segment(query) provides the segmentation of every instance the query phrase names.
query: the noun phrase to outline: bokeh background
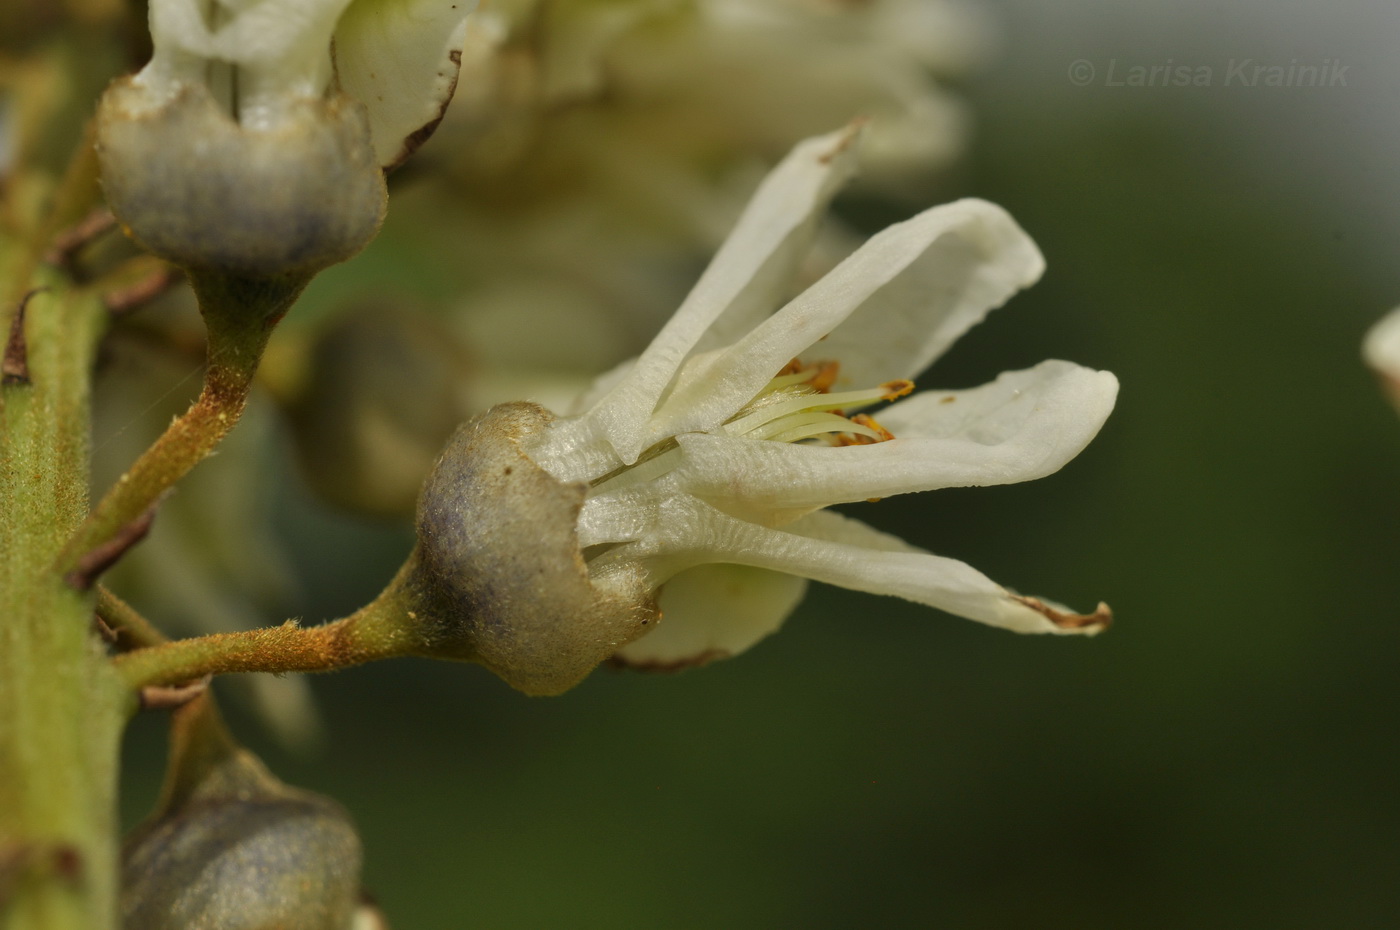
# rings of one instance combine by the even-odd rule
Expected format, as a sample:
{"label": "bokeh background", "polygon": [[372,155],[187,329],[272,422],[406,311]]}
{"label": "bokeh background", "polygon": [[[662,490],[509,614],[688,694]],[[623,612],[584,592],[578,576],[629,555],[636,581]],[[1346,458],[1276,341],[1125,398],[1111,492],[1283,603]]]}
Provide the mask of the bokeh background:
{"label": "bokeh background", "polygon": [[[1358,358],[1365,327],[1400,299],[1399,59],[1400,8],[1388,0],[1151,3],[1108,0],[984,0],[1002,40],[995,58],[964,86],[976,132],[965,159],[942,180],[941,198],[975,194],[1005,205],[1044,249],[1048,275],[964,339],[922,383],[956,388],[1054,356],[1116,371],[1124,385],[1118,409],[1096,443],[1060,474],[1025,486],[945,491],[855,508],[862,517],[1018,588],[1088,608],[1102,597],[1117,610],[1116,628],[1092,641],[1019,638],[902,603],[817,586],[781,634],[735,660],[669,678],[602,671],[561,699],[524,699],[478,668],[405,661],[315,679],[326,737],[316,753],[287,753],[235,707],[234,724],[286,780],[335,796],[353,812],[368,846],[366,882],[399,928],[1153,927],[1364,927],[1389,925],[1400,910],[1400,753],[1395,730],[1400,695],[1400,423]],[[340,515],[314,501],[285,454],[265,463],[297,586],[287,609],[310,620],[342,615],[377,592],[411,542],[402,530]],[[1230,61],[1341,63],[1346,83],[1320,88],[1225,85]],[[129,738],[128,821],[150,806],[160,774],[161,722],[143,718]],[[1109,86],[1110,73],[1153,64],[1212,68],[1211,87]],[[317,282],[329,292],[368,286],[375,269],[414,258],[381,249]],[[867,229],[898,216],[887,203],[844,205]]]}

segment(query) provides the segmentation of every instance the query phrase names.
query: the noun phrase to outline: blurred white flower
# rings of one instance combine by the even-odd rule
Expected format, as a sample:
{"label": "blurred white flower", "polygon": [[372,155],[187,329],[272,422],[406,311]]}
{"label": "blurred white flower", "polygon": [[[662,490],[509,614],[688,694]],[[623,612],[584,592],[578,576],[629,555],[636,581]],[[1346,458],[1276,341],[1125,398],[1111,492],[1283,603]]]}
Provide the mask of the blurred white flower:
{"label": "blurred white flower", "polygon": [[1396,309],[1383,318],[1369,330],[1363,344],[1363,357],[1367,364],[1380,376],[1388,396],[1396,406],[1400,408],[1400,309]]}
{"label": "blurred white flower", "polygon": [[964,73],[986,55],[990,31],[975,7],[946,0],[639,0],[604,4],[573,0],[510,0],[493,6],[470,24],[465,56],[466,88],[450,119],[454,129],[477,142],[457,157],[460,170],[482,176],[518,169],[547,170],[565,158],[581,158],[584,172],[611,173],[611,181],[640,193],[660,180],[657,171],[712,172],[724,158],[781,155],[795,140],[862,115],[872,120],[864,162],[868,181],[890,192],[926,179],[961,149],[966,125],[960,104],[940,87],[937,77]]}
{"label": "blurred white flower", "polygon": [[297,104],[323,99],[336,85],[366,107],[376,155],[381,165],[396,164],[422,139],[417,137],[440,119],[455,85],[467,18],[476,5],[472,0],[201,0],[152,0],[149,13],[154,56],[131,83],[146,91],[146,104],[155,109],[173,100],[187,86],[205,86],[239,124],[248,129],[270,130],[303,114]]}
{"label": "blurred white flower", "polygon": [[853,171],[856,129],[805,141],[771,174],[683,305],[643,354],[600,380],[571,415],[520,438],[523,452],[560,483],[587,489],[577,521],[577,540],[591,584],[598,590],[660,589],[664,622],[615,653],[627,664],[672,667],[738,653],[777,628],[799,600],[805,578],[904,598],[1018,632],[1094,633],[1111,619],[1105,605],[1088,615],[1010,592],[964,563],[930,554],[823,507],[945,487],[1005,484],[1040,478],[1059,469],[1092,440],[1113,407],[1118,386],[1114,375],[1052,360],[967,391],[925,391],[882,409],[876,419],[853,412],[910,392],[910,381],[988,312],[1039,277],[1044,263],[1034,244],[1002,209],[969,199],[931,209],[878,234],[819,281],[775,312],[828,200]]}
{"label": "blurred white flower", "polygon": [[[662,322],[656,309],[675,306],[684,286],[723,239],[761,176],[799,140],[860,117],[870,119],[859,182],[867,192],[930,203],[930,185],[965,147],[966,109],[941,81],[964,73],[986,57],[992,32],[977,6],[949,0],[624,0],[617,2],[503,0],[483,8],[469,23],[460,88],[444,123],[433,167],[451,173],[451,183],[398,196],[389,234],[412,238],[416,254],[433,256],[466,286],[453,317],[462,337],[480,348],[475,389],[482,404],[527,396],[549,405],[559,394],[561,376],[589,376],[640,351]],[[808,257],[805,280],[814,280],[855,244],[848,232],[833,223]],[[537,351],[541,334],[596,333],[582,346],[578,339],[543,358]],[[562,328],[539,321],[540,313],[584,318],[589,324]],[[450,225],[435,236],[419,235],[430,215]],[[440,219],[444,197],[454,198],[450,219]]]}

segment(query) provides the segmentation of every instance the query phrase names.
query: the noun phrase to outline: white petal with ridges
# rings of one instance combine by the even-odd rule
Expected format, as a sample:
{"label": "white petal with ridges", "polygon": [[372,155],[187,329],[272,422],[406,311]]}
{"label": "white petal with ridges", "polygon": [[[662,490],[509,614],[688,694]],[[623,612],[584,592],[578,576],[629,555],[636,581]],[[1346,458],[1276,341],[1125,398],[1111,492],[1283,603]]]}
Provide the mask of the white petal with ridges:
{"label": "white petal with ridges", "polygon": [[674,576],[663,588],[660,595],[661,620],[656,629],[619,650],[614,658],[625,665],[652,670],[671,670],[738,655],[778,629],[802,599],[808,584],[804,578],[738,565],[701,565]]}
{"label": "white petal with ridges", "polygon": [[133,79],[134,84],[147,88],[152,94],[152,106],[158,106],[168,101],[185,83],[204,81],[209,58],[213,53],[213,39],[198,7],[190,0],[151,0],[148,12],[153,51],[152,59]]}
{"label": "white petal with ridges", "polygon": [[[171,98],[184,83],[207,83],[244,127],[270,129],[284,116],[288,103],[317,98],[325,92],[331,77],[330,44],[333,28],[349,0],[262,0],[256,3],[227,1],[210,5],[194,0],[151,0],[149,15],[154,55],[134,82],[152,89],[154,106]],[[236,96],[227,88],[231,68],[237,68]]]}
{"label": "white petal with ridges", "polygon": [[842,377],[852,387],[866,387],[896,378],[913,378],[921,373],[962,335],[1020,290],[1033,285],[1044,272],[1045,262],[1036,245],[1004,209],[983,200],[967,199],[932,209],[909,221],[932,241],[914,264],[887,283],[870,299],[855,309],[812,353],[842,362]]}
{"label": "white petal with ridges", "polygon": [[1078,614],[1058,603],[1020,595],[1004,588],[965,563],[936,556],[855,520],[827,510],[807,515],[789,527],[790,532],[804,535],[817,546],[825,544],[829,550],[814,549],[813,558],[825,557],[828,564],[822,575],[808,574],[813,579],[871,593],[892,595],[940,609],[955,615],[1016,632],[1093,635],[1105,629],[1113,619],[1106,604],[1100,603],[1092,614]]}
{"label": "white petal with ridges", "polygon": [[235,64],[238,70],[236,107],[239,123],[253,129],[271,129],[287,114],[288,103],[320,98],[328,87],[332,73],[330,42],[333,29],[350,0],[264,0],[237,10],[215,29],[216,58]]}
{"label": "white petal with ridges", "polygon": [[646,447],[643,426],[687,356],[700,347],[721,345],[747,331],[776,307],[809,245],[816,224],[835,192],[853,174],[858,125],[801,143],[763,182],[736,226],[674,316],[651,343],[628,374],[585,418],[613,445],[622,460],[630,462]]}
{"label": "white petal with ridges", "polygon": [[399,164],[429,136],[444,112],[455,90],[466,33],[466,18],[477,7],[474,0],[355,0],[342,16],[335,32],[335,63],[342,90],[364,104],[368,110],[375,153],[381,165],[387,168]]}
{"label": "white petal with ridges", "polygon": [[740,503],[751,510],[799,512],[817,507],[947,487],[988,486],[1033,480],[1056,472],[1089,445],[1113,408],[1118,385],[1114,375],[1051,359],[1027,370],[1004,373],[991,383],[966,391],[924,391],[874,414],[877,421],[897,438],[869,445],[836,446],[763,442],[725,435],[696,433],[677,436],[683,460],[673,480],[688,492],[710,500]]}
{"label": "white petal with ridges", "polygon": [[811,513],[779,531],[733,517],[697,500],[672,499],[666,503],[650,534],[639,541],[618,547],[598,560],[605,563],[641,560],[658,582],[697,565],[716,563],[740,564],[790,574],[858,591],[899,597],[975,621],[1023,633],[1094,634],[1112,622],[1105,604],[1089,615],[1076,614],[1061,605],[1022,596],[1005,589],[965,563],[933,555],[862,523],[829,511]]}
{"label": "white petal with ridges", "polygon": [[648,427],[647,445],[661,436],[715,428],[757,393],[794,356],[839,360],[844,386],[862,388],[918,373],[965,331],[1023,287],[1033,283],[1043,271],[1043,260],[1031,241],[1001,208],[980,200],[964,200],[927,211],[879,233],[827,275],[727,349],[690,374],[687,385],[673,391]]}

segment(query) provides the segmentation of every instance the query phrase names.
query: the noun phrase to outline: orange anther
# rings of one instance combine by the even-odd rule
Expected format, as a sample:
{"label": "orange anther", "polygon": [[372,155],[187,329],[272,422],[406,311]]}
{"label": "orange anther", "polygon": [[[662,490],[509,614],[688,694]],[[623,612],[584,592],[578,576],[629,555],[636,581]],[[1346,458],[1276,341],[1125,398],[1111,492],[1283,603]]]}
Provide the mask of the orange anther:
{"label": "orange anther", "polygon": [[812,388],[821,393],[827,393],[837,379],[839,368],[839,363],[835,361],[820,361],[814,364],[818,371],[809,383]]}
{"label": "orange anther", "polygon": [[887,382],[881,385],[881,389],[886,392],[881,399],[888,401],[907,395],[913,391],[915,386],[913,381],[905,379],[898,379],[898,380]]}
{"label": "orange anther", "polygon": [[886,441],[893,440],[895,437],[891,432],[882,426],[871,417],[865,414],[858,414],[850,418],[852,422],[859,424],[873,430],[879,434],[880,438],[877,440],[873,440],[866,437],[861,437],[867,442]]}

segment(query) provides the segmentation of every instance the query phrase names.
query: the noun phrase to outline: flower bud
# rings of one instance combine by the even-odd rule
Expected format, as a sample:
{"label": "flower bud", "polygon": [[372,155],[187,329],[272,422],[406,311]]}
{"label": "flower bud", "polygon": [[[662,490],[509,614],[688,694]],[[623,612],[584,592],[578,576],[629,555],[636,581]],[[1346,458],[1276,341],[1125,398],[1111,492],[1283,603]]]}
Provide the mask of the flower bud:
{"label": "flower bud", "polygon": [[319,336],[311,350],[303,389],[290,402],[298,462],[313,488],[330,502],[345,508],[381,517],[412,517],[420,488],[447,439],[470,413],[464,386],[471,366],[465,350],[436,318],[398,308],[370,304],[341,316]]}
{"label": "flower bud", "polygon": [[133,833],[122,850],[122,925],[133,930],[270,930],[295,927],[299,930],[346,930],[359,905],[361,845],[347,813],[333,800],[285,785],[272,776],[252,754],[232,744],[217,723],[201,728],[186,706],[178,714],[172,766],[174,777],[161,810]]}
{"label": "flower bud", "polygon": [[498,406],[463,425],[451,440],[423,489],[418,512],[418,549],[413,586],[425,593],[419,618],[426,654],[479,661],[514,687],[532,695],[558,694],[572,687],[620,647],[642,635],[659,616],[643,573],[627,565],[590,576],[575,528],[587,491],[586,484],[562,482],[545,472],[522,448],[555,418],[537,405],[517,403]]}
{"label": "flower bud", "polygon": [[266,125],[243,126],[219,105],[207,86],[184,83],[172,97],[162,100],[134,77],[114,81],[99,106],[97,143],[105,193],[110,207],[132,237],[155,254],[185,268],[254,279],[285,275],[308,275],[355,254],[374,237],[386,209],[384,177],[375,158],[364,108],[344,95],[283,101],[282,117]]}

